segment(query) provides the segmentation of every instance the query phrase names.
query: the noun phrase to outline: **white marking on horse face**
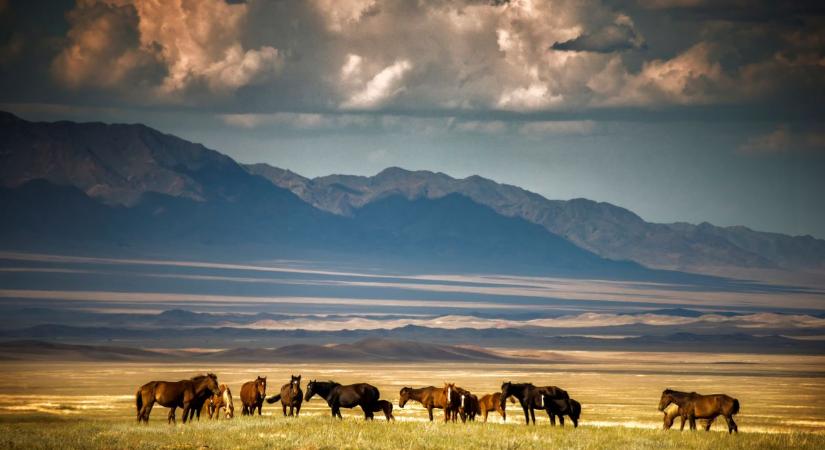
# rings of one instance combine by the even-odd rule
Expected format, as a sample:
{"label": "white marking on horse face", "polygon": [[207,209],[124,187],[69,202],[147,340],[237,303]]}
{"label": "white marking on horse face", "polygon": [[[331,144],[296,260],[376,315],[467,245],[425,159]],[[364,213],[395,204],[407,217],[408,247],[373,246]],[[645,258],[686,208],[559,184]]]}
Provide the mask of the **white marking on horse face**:
{"label": "white marking on horse face", "polygon": [[540,397],[539,406],[542,407],[544,406],[544,395],[540,395]]}
{"label": "white marking on horse face", "polygon": [[452,388],[448,387],[447,392],[447,398],[449,404],[451,401],[451,389]]}
{"label": "white marking on horse face", "polygon": [[293,380],[292,383],[293,384],[297,385],[297,380]]}
{"label": "white marking on horse face", "polygon": [[465,395],[461,395],[461,407],[464,408],[465,406]]}

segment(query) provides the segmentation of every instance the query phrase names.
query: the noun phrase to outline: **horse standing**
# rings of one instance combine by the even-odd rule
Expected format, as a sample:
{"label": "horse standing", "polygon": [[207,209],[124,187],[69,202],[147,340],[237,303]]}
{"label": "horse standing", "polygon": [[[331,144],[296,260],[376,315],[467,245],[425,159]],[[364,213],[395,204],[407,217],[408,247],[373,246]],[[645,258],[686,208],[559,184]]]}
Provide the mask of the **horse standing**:
{"label": "horse standing", "polygon": [[543,401],[544,396],[541,389],[530,383],[513,383],[508,381],[502,384],[501,389],[500,405],[503,409],[506,403],[506,399],[511,396],[517,399],[523,410],[525,417],[526,425],[530,425],[531,416],[534,425],[535,423],[535,415],[534,410],[536,406],[544,410]]}
{"label": "horse standing", "polygon": [[301,387],[300,387],[301,375],[296,376],[292,375],[291,376],[290,382],[282,386],[280,393],[273,396],[267,399],[267,403],[273,403],[279,400],[281,401],[284,416],[287,416],[287,407],[289,407],[289,411],[288,416],[293,416],[293,412],[296,417],[298,416],[300,411],[303,400],[303,393]]}
{"label": "horse standing", "polygon": [[489,411],[495,410],[501,415],[504,421],[506,421],[506,411],[504,406],[506,402],[501,402],[501,392],[482,396],[479,402],[480,413],[483,417],[485,424],[487,421]]}
{"label": "horse standing", "polygon": [[366,383],[360,383],[348,385],[342,385],[333,381],[326,382],[313,380],[308,383],[305,398],[308,402],[314,395],[318,395],[326,400],[331,409],[332,416],[342,419],[340,408],[353,408],[359,405],[364,412],[366,420],[372,420],[374,416],[373,412],[380,410],[377,403],[379,401],[380,393],[376,387]]}
{"label": "horse standing", "polygon": [[175,423],[175,412],[178,407],[183,408],[182,419],[185,424],[191,410],[198,398],[207,393],[216,394],[220,393],[216,375],[209,373],[205,375],[199,375],[188,380],[183,380],[175,382],[157,381],[152,381],[141,386],[136,393],[137,421],[147,423],[154,404],[157,403],[170,409],[168,416],[168,423]]}
{"label": "horse standing", "polygon": [[255,380],[244,383],[241,389],[240,396],[242,404],[242,415],[254,415],[256,408],[259,415],[262,415],[262,407],[266,394],[266,377],[262,377],[258,376]]}
{"label": "horse standing", "polygon": [[459,388],[455,388],[460,397],[460,404],[458,410],[462,422],[466,422],[468,420],[475,421],[476,415],[480,414],[480,410],[478,397],[465,389]]}
{"label": "horse standing", "polygon": [[393,407],[392,403],[386,400],[379,400],[376,404],[376,409],[372,412],[383,412],[388,422],[391,421],[396,421],[392,413],[393,411]]}
{"label": "horse standing", "polygon": [[410,400],[414,400],[420,403],[428,412],[429,420],[433,422],[433,409],[445,409],[445,422],[449,421],[451,417],[451,407],[453,404],[454,398],[452,390],[455,384],[449,386],[446,382],[444,388],[439,388],[431,386],[420,388],[404,387],[400,390],[399,407],[404,408],[405,404]]}
{"label": "horse standing", "polygon": [[689,419],[691,431],[696,429],[695,419],[707,419],[704,431],[709,431],[714,420],[720,415],[726,418],[729,433],[738,432],[738,427],[733,418],[740,410],[739,400],[724,394],[703,395],[693,392],[688,393],[667,389],[663,391],[659,406],[659,411],[663,411],[670,403],[675,403],[679,408],[680,414],[684,423],[685,418]]}

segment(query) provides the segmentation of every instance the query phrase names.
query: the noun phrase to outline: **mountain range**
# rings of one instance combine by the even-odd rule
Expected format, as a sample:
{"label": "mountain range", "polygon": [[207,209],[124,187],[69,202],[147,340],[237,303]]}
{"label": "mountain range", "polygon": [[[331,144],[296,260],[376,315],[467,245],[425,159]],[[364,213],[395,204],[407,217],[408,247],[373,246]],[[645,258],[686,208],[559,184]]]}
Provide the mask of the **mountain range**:
{"label": "mountain range", "polygon": [[322,259],[334,256],[373,263],[400,263],[435,269],[585,274],[640,274],[649,268],[701,272],[718,267],[801,270],[825,269],[825,241],[811,237],[759,232],[743,227],[649,223],[625,208],[584,199],[551,200],[523,189],[476,176],[459,179],[440,173],[389,168],[374,176],[333,175],[311,179],[265,164],[243,165],[218,152],[142,125],[59,122],[31,122],[0,112],[0,210],[3,214],[1,248],[20,250],[131,252],[145,251],[246,257]]}

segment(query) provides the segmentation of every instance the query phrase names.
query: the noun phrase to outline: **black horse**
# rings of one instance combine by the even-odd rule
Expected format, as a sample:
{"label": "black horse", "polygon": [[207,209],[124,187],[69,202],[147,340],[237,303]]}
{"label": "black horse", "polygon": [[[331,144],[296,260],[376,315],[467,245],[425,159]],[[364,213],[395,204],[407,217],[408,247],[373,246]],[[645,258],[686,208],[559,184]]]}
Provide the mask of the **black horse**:
{"label": "black horse", "polygon": [[549,394],[547,389],[535,386],[531,383],[513,383],[509,381],[501,385],[501,407],[503,409],[507,402],[507,397],[512,396],[516,398],[524,411],[524,420],[527,425],[530,425],[530,419],[533,418],[533,425],[536,425],[536,417],[535,408],[544,409],[544,397]]}
{"label": "black horse", "polygon": [[308,383],[305,398],[308,402],[314,395],[318,395],[326,400],[331,409],[332,416],[342,419],[340,408],[353,408],[359,405],[364,412],[366,420],[372,420],[374,416],[374,412],[381,409],[378,403],[380,395],[379,390],[375,387],[366,383],[360,383],[349,385],[342,385],[333,381],[326,382],[313,380]]}

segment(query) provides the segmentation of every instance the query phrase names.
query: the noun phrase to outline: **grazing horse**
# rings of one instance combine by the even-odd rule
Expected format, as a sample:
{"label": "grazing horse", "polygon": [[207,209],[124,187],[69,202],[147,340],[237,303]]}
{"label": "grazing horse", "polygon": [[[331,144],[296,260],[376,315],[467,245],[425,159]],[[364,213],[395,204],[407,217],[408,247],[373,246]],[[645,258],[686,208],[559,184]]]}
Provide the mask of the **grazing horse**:
{"label": "grazing horse", "polygon": [[[679,406],[674,403],[671,403],[662,411],[664,415],[663,420],[663,430],[669,430],[673,425],[676,416],[682,416]],[[683,419],[681,423],[681,431],[684,428],[685,420]]]}
{"label": "grazing horse", "polygon": [[[301,379],[301,375],[296,376],[292,375],[291,376],[290,382],[282,386],[280,393],[273,396],[267,399],[267,403],[273,403],[279,400],[281,401],[284,416],[293,416],[293,411],[296,418],[299,414],[303,400],[303,393],[300,385]],[[289,407],[289,412],[287,415],[287,407]]]}
{"label": "grazing horse", "polygon": [[695,419],[708,419],[704,429],[708,432],[715,418],[721,415],[726,418],[729,433],[738,432],[738,427],[732,417],[739,412],[740,405],[738,399],[722,394],[703,395],[693,392],[688,393],[666,389],[662,394],[659,406],[659,411],[663,411],[669,404],[674,403],[678,406],[683,421],[688,418],[691,431],[696,429]]}
{"label": "grazing horse", "polygon": [[168,417],[168,423],[175,423],[175,412],[178,407],[183,408],[182,419],[185,424],[195,401],[206,393],[219,394],[219,388],[217,378],[214,374],[209,373],[205,375],[200,375],[187,380],[183,380],[175,382],[157,381],[152,381],[141,386],[136,393],[137,421],[148,423],[149,417],[154,404],[157,403],[170,409]]}
{"label": "grazing horse", "polygon": [[224,414],[226,419],[230,419],[234,417],[234,408],[232,395],[229,386],[225,384],[221,384],[219,389],[220,393],[217,395],[213,395],[206,403],[207,411],[210,419],[214,418],[217,419],[220,417],[220,410],[224,408]]}
{"label": "grazing horse", "polygon": [[261,415],[262,407],[266,394],[266,377],[262,377],[258,376],[255,380],[244,383],[241,389],[240,396],[242,404],[242,415],[254,415],[256,408],[259,416]]}
{"label": "grazing horse", "polygon": [[502,384],[501,389],[501,396],[499,402],[503,410],[506,403],[506,399],[511,396],[515,397],[518,401],[522,408],[525,416],[526,425],[529,425],[532,416],[533,424],[535,424],[535,417],[534,408],[544,409],[544,403],[545,391],[541,388],[539,388],[530,383],[513,383],[508,381]]}
{"label": "grazing horse", "polygon": [[420,388],[404,387],[400,390],[399,407],[404,408],[405,404],[410,400],[414,400],[420,403],[428,412],[429,420],[433,422],[433,409],[445,409],[445,422],[450,420],[451,416],[451,409],[447,406],[451,406],[454,399],[452,389],[454,385],[448,389],[446,382],[444,388],[439,388],[431,386]]}
{"label": "grazing horse", "polygon": [[392,413],[393,411],[393,407],[392,403],[386,400],[378,400],[376,403],[376,409],[373,410],[373,412],[383,412],[388,422],[390,421],[394,421],[395,419]]}
{"label": "grazing horse", "polygon": [[501,402],[501,392],[498,393],[483,395],[479,401],[479,409],[485,423],[487,422],[488,412],[494,410],[499,412],[505,422],[506,420],[506,411],[504,407],[505,403]]}
{"label": "grazing horse", "polygon": [[349,385],[344,385],[331,381],[326,382],[312,380],[307,385],[307,391],[304,400],[309,401],[314,395],[318,395],[326,400],[331,409],[332,416],[341,419],[340,407],[353,408],[356,406],[360,406],[364,412],[366,420],[372,420],[374,416],[372,413],[378,410],[377,402],[379,401],[380,393],[376,387],[366,383],[361,383]]}
{"label": "grazing horse", "polygon": [[557,415],[561,426],[564,426],[564,416],[567,415],[573,423],[574,427],[577,427],[581,414],[581,404],[577,401],[573,399],[556,398],[545,395],[544,402],[547,413],[550,418],[551,424],[555,426],[555,418]]}

